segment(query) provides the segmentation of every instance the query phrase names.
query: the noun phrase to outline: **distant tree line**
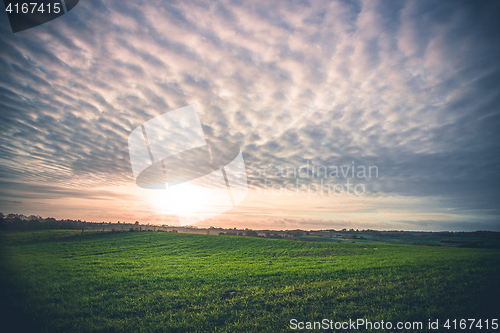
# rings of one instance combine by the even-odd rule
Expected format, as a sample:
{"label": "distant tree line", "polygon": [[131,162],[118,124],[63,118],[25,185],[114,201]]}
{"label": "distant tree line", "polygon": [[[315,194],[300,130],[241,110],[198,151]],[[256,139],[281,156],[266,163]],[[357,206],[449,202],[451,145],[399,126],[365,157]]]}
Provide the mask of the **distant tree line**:
{"label": "distant tree line", "polygon": [[45,218],[35,215],[26,216],[22,214],[11,214],[5,215],[0,212],[0,230],[31,230],[54,229],[82,229],[82,223],[86,223],[79,220],[57,220],[51,217]]}

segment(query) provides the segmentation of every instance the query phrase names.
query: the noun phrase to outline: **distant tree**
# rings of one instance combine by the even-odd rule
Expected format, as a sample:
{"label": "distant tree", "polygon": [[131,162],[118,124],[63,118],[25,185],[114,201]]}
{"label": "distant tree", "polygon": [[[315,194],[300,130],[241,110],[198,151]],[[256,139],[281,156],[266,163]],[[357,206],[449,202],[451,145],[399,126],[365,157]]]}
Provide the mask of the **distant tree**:
{"label": "distant tree", "polygon": [[305,233],[301,230],[297,229],[297,230],[290,231],[289,234],[295,237],[298,237],[303,235]]}
{"label": "distant tree", "polygon": [[247,229],[245,233],[245,236],[253,237],[257,237],[258,235],[258,233],[252,230],[248,229]]}

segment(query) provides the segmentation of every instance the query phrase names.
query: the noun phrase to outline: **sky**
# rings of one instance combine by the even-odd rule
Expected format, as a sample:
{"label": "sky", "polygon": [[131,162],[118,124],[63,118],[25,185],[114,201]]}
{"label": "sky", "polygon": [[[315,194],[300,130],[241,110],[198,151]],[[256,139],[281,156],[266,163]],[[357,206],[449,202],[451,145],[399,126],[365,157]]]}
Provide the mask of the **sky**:
{"label": "sky", "polygon": [[[195,105],[207,140],[230,142],[241,147],[250,191],[243,202],[222,214],[196,224],[199,228],[208,226],[282,230],[289,229],[465,230],[500,230],[500,20],[500,1],[174,1],[82,0],[70,12],[48,23],[13,34],[5,10],[0,18],[0,212],[94,221],[133,222],[176,225],[176,216],[155,191],[136,186],[129,155],[128,138],[131,131],[152,118],[185,106]],[[336,185],[335,192],[320,191],[323,184]]]}

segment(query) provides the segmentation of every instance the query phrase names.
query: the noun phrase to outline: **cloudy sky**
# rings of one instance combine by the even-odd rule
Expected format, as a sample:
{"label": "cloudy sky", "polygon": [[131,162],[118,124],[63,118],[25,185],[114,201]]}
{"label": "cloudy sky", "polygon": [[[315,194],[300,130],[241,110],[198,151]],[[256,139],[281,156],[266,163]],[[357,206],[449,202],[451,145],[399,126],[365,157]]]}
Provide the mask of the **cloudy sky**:
{"label": "cloudy sky", "polygon": [[[250,190],[246,199],[238,206],[217,217],[197,224],[207,226],[291,229],[353,228],[423,230],[500,230],[500,1],[166,1],[82,0],[70,13],[45,24],[13,35],[5,10],[0,19],[0,211],[86,220],[176,224],[176,220],[154,193],[136,186],[129,157],[128,136],[134,128],[166,112],[195,103],[207,140],[235,142],[243,153]],[[340,188],[349,181],[358,191],[326,194],[316,190],[322,181]],[[300,170],[308,177],[279,174],[280,168]],[[317,165],[328,169],[328,176],[311,172]],[[371,177],[356,172],[373,167]]]}

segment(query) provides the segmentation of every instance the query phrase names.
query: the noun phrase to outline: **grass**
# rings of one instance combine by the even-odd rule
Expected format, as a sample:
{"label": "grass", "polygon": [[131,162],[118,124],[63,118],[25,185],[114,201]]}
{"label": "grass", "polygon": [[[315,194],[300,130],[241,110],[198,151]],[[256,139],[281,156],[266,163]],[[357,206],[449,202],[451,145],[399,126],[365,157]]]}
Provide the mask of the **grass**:
{"label": "grass", "polygon": [[109,232],[40,231],[2,234],[0,270],[2,322],[7,324],[8,331],[47,332],[279,332],[290,331],[289,322],[292,318],[302,321],[319,321],[326,318],[336,321],[364,318],[374,321],[420,321],[468,318],[498,318],[500,288],[497,280],[500,275],[500,250],[417,246],[376,243],[349,243],[309,242],[229,236],[140,232],[113,233]]}

